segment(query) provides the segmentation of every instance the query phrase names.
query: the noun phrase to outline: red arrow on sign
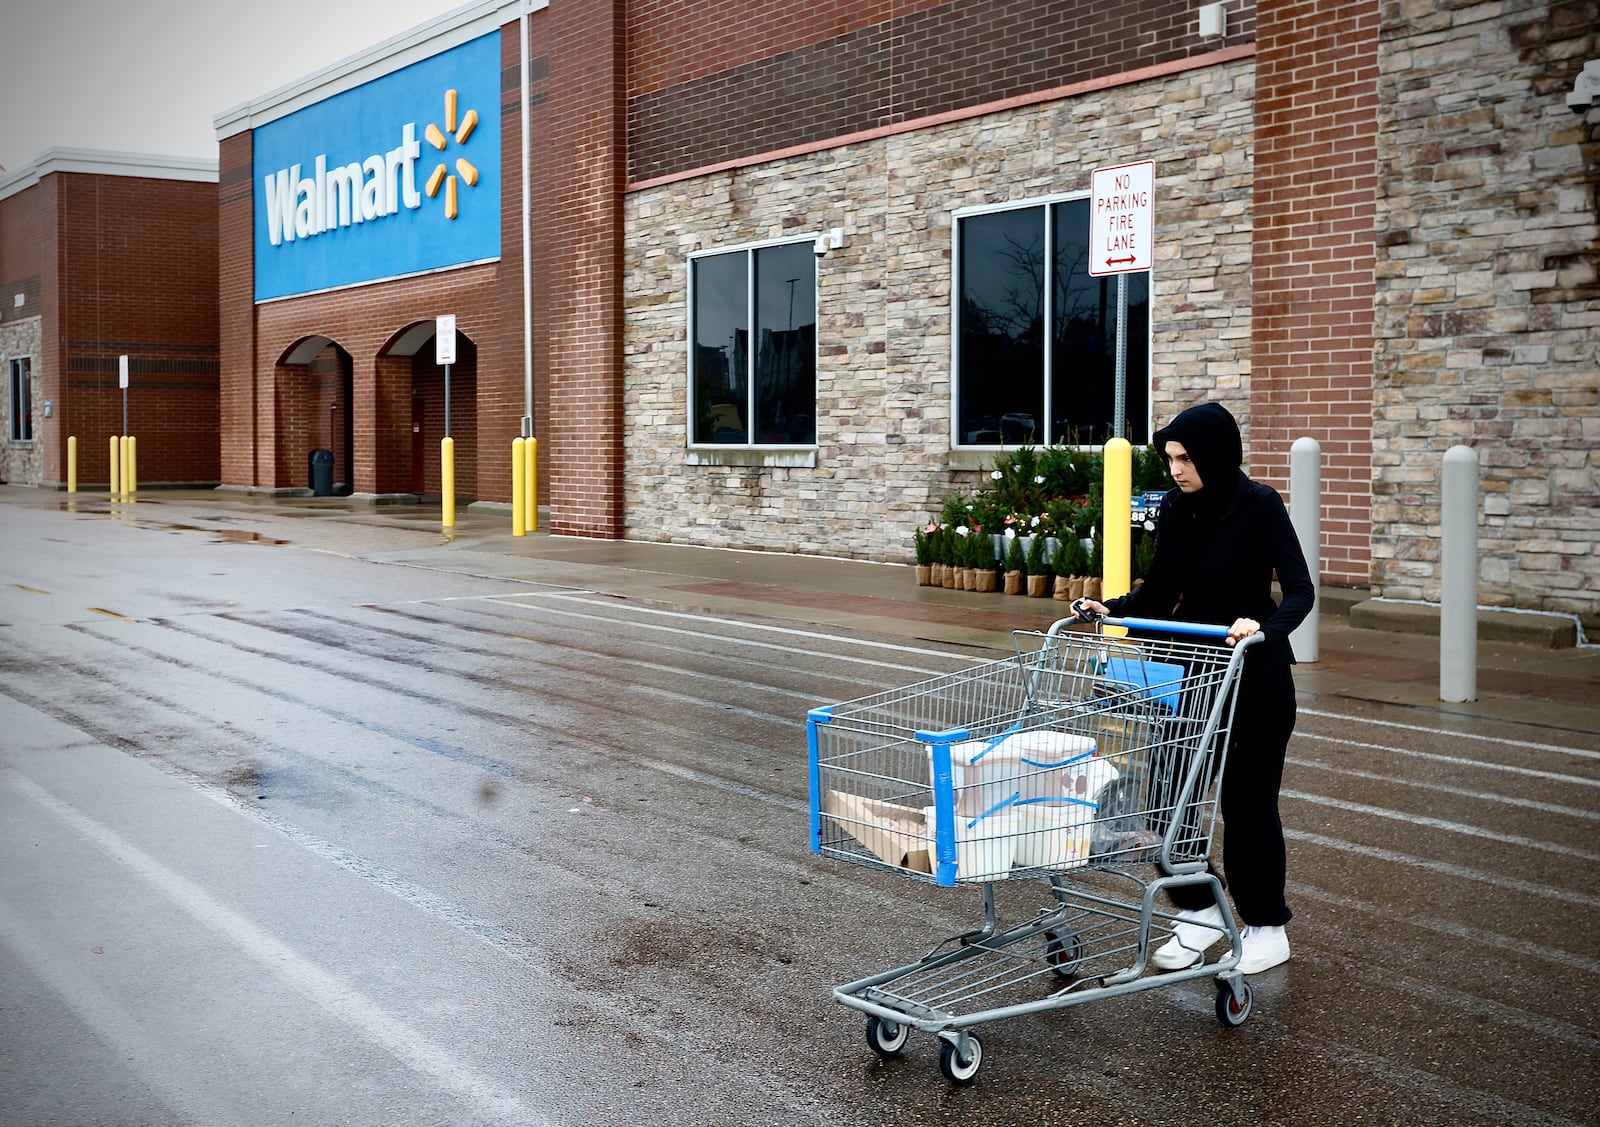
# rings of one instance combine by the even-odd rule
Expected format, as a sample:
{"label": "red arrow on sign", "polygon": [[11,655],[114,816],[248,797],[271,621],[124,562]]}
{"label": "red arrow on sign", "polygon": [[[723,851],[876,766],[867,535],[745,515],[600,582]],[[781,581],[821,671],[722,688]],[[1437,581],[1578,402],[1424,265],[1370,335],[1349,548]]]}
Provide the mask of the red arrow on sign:
{"label": "red arrow on sign", "polygon": [[1136,257],[1131,256],[1124,258],[1108,258],[1105,265],[1110,266],[1123,263],[1133,263],[1137,261]]}

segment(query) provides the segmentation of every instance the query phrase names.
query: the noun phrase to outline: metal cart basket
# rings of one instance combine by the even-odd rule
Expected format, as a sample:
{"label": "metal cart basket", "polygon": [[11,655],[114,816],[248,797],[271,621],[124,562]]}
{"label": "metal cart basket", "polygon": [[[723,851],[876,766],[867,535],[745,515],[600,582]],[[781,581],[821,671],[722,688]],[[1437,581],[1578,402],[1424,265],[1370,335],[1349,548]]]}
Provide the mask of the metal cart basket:
{"label": "metal cart basket", "polygon": [[[835,1000],[867,1014],[868,1044],[881,1057],[900,1053],[914,1027],[940,1037],[941,1069],[953,1084],[971,1083],[982,1061],[982,1041],[970,1030],[981,1024],[1209,976],[1217,980],[1216,1013],[1225,1026],[1241,1025],[1252,1009],[1253,992],[1238,967],[1239,930],[1219,881],[1208,870],[1221,777],[1244,652],[1259,634],[1231,648],[1219,644],[1229,628],[1150,620],[1105,619],[1094,632],[1069,629],[1071,620],[1058,621],[1046,633],[1018,632],[1016,656],[809,712],[811,849],[828,856],[942,886],[975,885],[983,891],[983,927],[942,941],[917,961],[834,989]],[[1169,973],[1149,968],[1148,953],[1172,934],[1175,912],[1156,901],[1163,890],[1180,884],[1211,886],[1225,921],[1227,953]],[[1030,878],[1046,881],[1051,902],[1030,919],[1002,928],[996,906],[994,882]]]}

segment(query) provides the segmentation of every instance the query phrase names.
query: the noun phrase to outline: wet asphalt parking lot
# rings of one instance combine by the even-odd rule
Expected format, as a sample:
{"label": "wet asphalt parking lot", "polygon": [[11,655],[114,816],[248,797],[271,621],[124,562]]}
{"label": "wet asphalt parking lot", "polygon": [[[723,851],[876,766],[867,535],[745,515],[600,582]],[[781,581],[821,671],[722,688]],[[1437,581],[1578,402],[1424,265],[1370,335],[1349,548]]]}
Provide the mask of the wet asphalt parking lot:
{"label": "wet asphalt parking lot", "polygon": [[[1005,601],[952,611],[827,589],[829,564],[718,557],[668,573],[626,546],[440,534],[425,512],[372,520],[341,510],[186,495],[123,505],[4,488],[0,501],[0,1073],[8,1124],[1021,1124],[1583,1124],[1600,1122],[1600,891],[1600,691],[1587,653],[1559,665],[1501,646],[1482,675],[1489,704],[1451,709],[1426,700],[1425,644],[1325,631],[1326,660],[1299,671],[1301,716],[1284,784],[1294,959],[1254,979],[1255,1012],[1236,1030],[1218,1023],[1208,980],[988,1026],[978,1081],[956,1089],[939,1074],[937,1040],[916,1034],[899,1058],[882,1062],[867,1047],[862,1016],[832,1002],[832,987],[906,961],[979,920],[980,898],[819,857],[807,851],[806,711],[1002,656],[1014,615]],[[1017,880],[1000,886],[1001,912],[1026,916],[1045,901],[1042,884]]]}

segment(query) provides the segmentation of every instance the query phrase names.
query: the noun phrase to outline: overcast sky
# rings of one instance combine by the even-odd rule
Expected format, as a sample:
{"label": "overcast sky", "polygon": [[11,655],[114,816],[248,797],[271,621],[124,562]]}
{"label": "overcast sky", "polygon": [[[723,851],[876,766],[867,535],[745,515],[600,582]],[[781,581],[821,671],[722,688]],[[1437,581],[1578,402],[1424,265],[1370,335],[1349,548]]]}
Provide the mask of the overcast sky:
{"label": "overcast sky", "polygon": [[0,18],[0,165],[15,171],[49,148],[81,148],[216,159],[214,116],[463,5],[466,0],[267,0],[258,4],[226,0],[3,0]]}

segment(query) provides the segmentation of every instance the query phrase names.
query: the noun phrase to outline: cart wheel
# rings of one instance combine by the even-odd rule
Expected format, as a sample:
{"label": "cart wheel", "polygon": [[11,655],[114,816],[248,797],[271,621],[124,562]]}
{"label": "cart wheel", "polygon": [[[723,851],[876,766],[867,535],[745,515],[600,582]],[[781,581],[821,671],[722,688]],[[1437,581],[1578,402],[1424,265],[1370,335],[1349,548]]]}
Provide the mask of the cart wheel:
{"label": "cart wheel", "polygon": [[1045,957],[1057,974],[1065,978],[1073,978],[1083,963],[1084,949],[1081,938],[1074,934],[1064,941],[1057,932],[1046,932],[1047,938]]}
{"label": "cart wheel", "polygon": [[970,1085],[975,1079],[982,1062],[983,1052],[982,1042],[976,1035],[968,1034],[967,1039],[968,1050],[965,1056],[960,1054],[955,1044],[949,1041],[941,1040],[940,1069],[948,1081],[959,1086]]}
{"label": "cart wheel", "polygon": [[1231,1027],[1238,1027],[1248,1019],[1253,1007],[1253,989],[1247,981],[1241,980],[1241,993],[1236,1000],[1233,988],[1225,982],[1220,984],[1217,992],[1215,1008],[1218,1019],[1225,1025]]}
{"label": "cart wheel", "polygon": [[909,1039],[910,1026],[871,1015],[867,1021],[867,1041],[873,1052],[886,1059],[898,1055]]}

